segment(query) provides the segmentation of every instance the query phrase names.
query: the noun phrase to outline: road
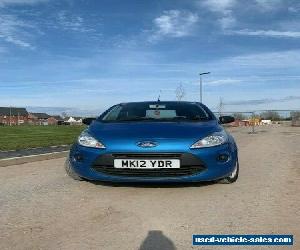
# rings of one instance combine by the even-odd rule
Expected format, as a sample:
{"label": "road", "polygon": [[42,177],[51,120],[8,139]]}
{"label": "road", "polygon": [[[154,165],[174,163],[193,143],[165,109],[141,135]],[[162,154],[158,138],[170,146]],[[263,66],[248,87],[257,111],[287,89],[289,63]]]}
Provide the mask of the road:
{"label": "road", "polygon": [[[0,168],[0,249],[140,249],[229,249],[225,247],[205,247],[191,246],[192,234],[293,234],[295,238],[294,249],[300,249],[299,239],[300,235],[300,128],[284,127],[260,128],[257,134],[248,134],[248,129],[233,129],[233,134],[238,143],[240,156],[240,179],[232,185],[212,184],[166,185],[117,185],[74,181],[65,175],[63,167],[64,158]],[[243,249],[271,249],[267,247],[243,247]],[[242,249],[239,247],[230,247],[230,249]],[[283,247],[274,247],[274,249],[286,249]]]}

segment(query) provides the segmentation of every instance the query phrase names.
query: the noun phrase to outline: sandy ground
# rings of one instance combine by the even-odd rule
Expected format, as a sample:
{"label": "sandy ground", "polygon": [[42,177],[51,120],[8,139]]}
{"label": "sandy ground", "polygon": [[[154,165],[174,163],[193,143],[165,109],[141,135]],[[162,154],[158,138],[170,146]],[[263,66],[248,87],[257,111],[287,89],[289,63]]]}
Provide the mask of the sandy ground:
{"label": "sandy ground", "polygon": [[[235,184],[227,185],[217,184],[165,185],[161,186],[145,185],[110,185],[101,183],[77,182],[66,176],[63,167],[64,159],[58,159],[0,168],[0,249],[169,249],[268,249],[272,247],[206,247],[192,246],[192,234],[294,234],[295,245],[286,249],[300,249],[300,141],[300,128],[283,127],[259,128],[258,134],[248,134],[249,129],[233,129],[233,134],[239,146],[240,154],[240,178]],[[284,247],[274,247],[271,249],[285,249]]]}

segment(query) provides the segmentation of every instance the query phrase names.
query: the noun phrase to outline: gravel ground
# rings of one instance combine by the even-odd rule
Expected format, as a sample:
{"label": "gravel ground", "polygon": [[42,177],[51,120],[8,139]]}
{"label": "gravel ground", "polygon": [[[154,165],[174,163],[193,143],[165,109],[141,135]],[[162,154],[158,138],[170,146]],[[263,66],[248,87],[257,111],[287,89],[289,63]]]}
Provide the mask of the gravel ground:
{"label": "gravel ground", "polygon": [[[249,129],[232,129],[240,149],[240,179],[234,184],[229,185],[213,184],[170,185],[117,185],[74,181],[65,175],[63,167],[64,158],[0,168],[0,249],[131,249],[229,249],[229,247],[192,247],[192,234],[294,234],[295,245],[286,249],[300,249],[299,241],[300,233],[300,166],[300,128],[284,127],[265,127],[259,129],[258,134],[248,134]],[[270,247],[252,247],[242,249],[271,249]],[[284,247],[273,247],[272,249],[285,249]],[[241,249],[240,247],[230,247],[230,249]]]}

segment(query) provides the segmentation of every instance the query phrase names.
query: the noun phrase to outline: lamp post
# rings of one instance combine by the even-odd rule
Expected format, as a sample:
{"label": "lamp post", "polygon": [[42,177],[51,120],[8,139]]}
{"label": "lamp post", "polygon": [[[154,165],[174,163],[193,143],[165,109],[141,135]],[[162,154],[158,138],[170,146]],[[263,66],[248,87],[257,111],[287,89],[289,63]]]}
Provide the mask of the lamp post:
{"label": "lamp post", "polygon": [[202,104],[202,75],[210,74],[210,72],[202,72],[204,73],[199,73],[200,79],[200,101]]}

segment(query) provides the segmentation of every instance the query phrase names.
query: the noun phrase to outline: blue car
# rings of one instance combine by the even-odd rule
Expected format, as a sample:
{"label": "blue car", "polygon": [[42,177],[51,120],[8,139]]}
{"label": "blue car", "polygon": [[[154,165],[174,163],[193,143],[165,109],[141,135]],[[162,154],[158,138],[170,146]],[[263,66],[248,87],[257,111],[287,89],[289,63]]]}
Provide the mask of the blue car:
{"label": "blue car", "polygon": [[155,101],[157,102],[141,102],[121,103],[110,108],[97,118],[85,118],[84,123],[90,126],[82,132],[77,141],[71,148],[70,153],[65,165],[66,171],[74,180],[87,180],[117,182],[187,182],[218,181],[222,183],[233,183],[238,179],[239,168],[237,146],[232,136],[225,131],[221,124],[233,122],[235,118],[228,116],[222,116],[217,119],[211,111],[203,104],[196,102]]}

